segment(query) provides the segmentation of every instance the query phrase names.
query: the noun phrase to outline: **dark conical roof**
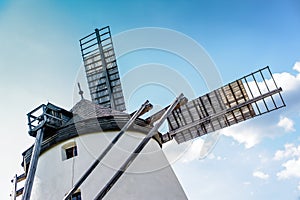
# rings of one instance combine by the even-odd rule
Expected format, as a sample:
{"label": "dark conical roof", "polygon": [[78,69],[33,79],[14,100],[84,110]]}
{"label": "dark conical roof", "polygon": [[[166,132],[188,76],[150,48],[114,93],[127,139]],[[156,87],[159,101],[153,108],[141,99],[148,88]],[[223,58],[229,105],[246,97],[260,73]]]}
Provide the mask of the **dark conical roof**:
{"label": "dark conical roof", "polygon": [[83,99],[76,103],[70,111],[71,112],[73,113],[73,118],[65,125],[67,125],[78,122],[83,120],[99,118],[100,117],[114,117],[118,116],[123,117],[129,117],[129,114],[108,108],[92,102],[89,100]]}

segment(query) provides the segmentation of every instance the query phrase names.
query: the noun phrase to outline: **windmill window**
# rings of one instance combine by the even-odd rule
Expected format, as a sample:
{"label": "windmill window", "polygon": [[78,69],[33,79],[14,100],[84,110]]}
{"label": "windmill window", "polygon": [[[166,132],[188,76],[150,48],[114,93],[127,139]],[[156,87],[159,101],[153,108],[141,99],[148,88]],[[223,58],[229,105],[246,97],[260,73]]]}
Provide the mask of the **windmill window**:
{"label": "windmill window", "polygon": [[75,142],[73,141],[71,142],[66,144],[62,146],[62,160],[66,160],[74,157],[78,155],[77,146]]}
{"label": "windmill window", "polygon": [[73,146],[73,147],[68,148],[65,150],[66,154],[66,159],[67,159],[77,156],[77,146]]}

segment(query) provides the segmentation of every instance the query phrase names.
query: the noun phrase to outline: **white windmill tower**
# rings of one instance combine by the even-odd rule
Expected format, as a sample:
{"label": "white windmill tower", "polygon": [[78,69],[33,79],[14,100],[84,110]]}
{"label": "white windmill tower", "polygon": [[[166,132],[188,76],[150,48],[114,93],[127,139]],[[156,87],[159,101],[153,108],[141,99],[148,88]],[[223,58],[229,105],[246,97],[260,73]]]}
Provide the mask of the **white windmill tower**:
{"label": "white windmill tower", "polygon": [[[152,105],[147,101],[135,112],[131,114],[125,113],[125,105],[110,31],[109,27],[104,27],[81,39],[80,45],[92,101],[85,100],[80,89],[82,99],[69,111],[49,103],[38,107],[28,114],[29,134],[36,138],[35,144],[23,153],[23,160],[24,174],[13,178],[14,187],[11,199],[16,199],[22,196],[22,200],[37,199],[121,199],[188,199],[161,149],[163,144],[173,139],[180,143],[191,140],[206,134],[232,125],[285,106],[283,99],[268,67],[262,69],[243,77],[209,93],[190,101],[181,94],[167,107],[145,119],[140,117],[151,109]],[[167,133],[161,133],[157,130],[166,119],[170,128]],[[19,189],[17,183],[26,180],[23,188]]]}

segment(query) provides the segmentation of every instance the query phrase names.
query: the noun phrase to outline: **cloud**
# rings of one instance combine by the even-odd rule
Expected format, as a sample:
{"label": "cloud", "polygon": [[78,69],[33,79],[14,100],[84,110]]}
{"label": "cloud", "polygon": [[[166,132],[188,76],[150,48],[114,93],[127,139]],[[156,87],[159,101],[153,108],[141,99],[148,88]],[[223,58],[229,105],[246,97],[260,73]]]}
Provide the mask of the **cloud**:
{"label": "cloud", "polygon": [[281,165],[285,168],[285,169],[276,174],[279,179],[285,179],[289,178],[294,177],[300,178],[300,158],[296,159],[293,159],[289,160]]}
{"label": "cloud", "polygon": [[[221,130],[221,133],[226,136],[231,137],[239,143],[242,144],[248,149],[258,144],[265,138],[274,138],[282,135],[286,133],[285,128],[288,128],[286,127],[282,127],[278,128],[278,124],[280,121],[280,119],[278,119],[278,114],[266,114],[268,115],[262,117],[260,116],[256,118],[258,119],[251,119],[245,122],[243,122]],[[278,121],[277,123],[275,122]]]}
{"label": "cloud", "polygon": [[181,159],[181,162],[187,163],[188,162],[192,162],[190,161],[196,160],[200,158],[200,152],[204,142],[204,140],[203,140],[199,138],[199,139],[193,141],[192,145],[189,148]]}
{"label": "cloud", "polygon": [[300,62],[296,62],[293,67],[293,70],[295,70],[299,72],[300,74]]}
{"label": "cloud", "polygon": [[280,150],[276,151],[274,158],[274,160],[281,160],[285,158],[287,158],[300,157],[300,144],[297,148],[294,144],[285,144],[285,148],[284,150]]}
{"label": "cloud", "polygon": [[279,179],[285,179],[294,177],[299,178],[300,178],[300,144],[299,146],[295,146],[295,144],[286,144],[284,150],[277,150],[274,156],[274,160],[279,160],[288,159],[281,165],[285,168],[276,174]]}
{"label": "cloud", "polygon": [[222,160],[226,160],[226,157],[217,156],[212,153],[212,151],[216,144],[216,142],[219,138],[220,133],[213,133],[210,135],[214,137],[207,137],[208,135],[204,136],[200,138],[179,144],[178,144],[173,140],[170,142],[164,144],[163,147],[164,154],[165,154],[168,160],[171,164],[178,161],[182,163],[188,163],[195,160],[210,159],[218,160],[218,161]]}
{"label": "cloud", "polygon": [[298,187],[297,187],[300,192],[300,183],[299,181]]}
{"label": "cloud", "polygon": [[228,128],[226,128],[220,131],[223,135],[231,137],[238,142],[245,145],[245,148],[250,148],[258,144],[265,138],[274,138],[290,132],[296,131],[294,126],[294,122],[291,117],[297,116],[298,118],[300,107],[300,95],[299,91],[300,85],[300,62],[296,62],[293,68],[298,73],[295,75],[285,72],[272,74],[279,88],[281,86],[283,90],[282,95],[285,102],[288,106],[282,109],[277,110],[267,114],[261,117],[256,117],[260,120],[255,119],[240,123]]}
{"label": "cloud", "polygon": [[261,179],[265,180],[269,178],[269,175],[263,172],[259,171],[255,171],[254,173],[253,171],[253,176]]}
{"label": "cloud", "polygon": [[295,131],[294,124],[293,120],[290,119],[286,117],[281,117],[280,120],[277,125],[280,127],[285,128],[283,129],[287,132],[290,132]]}
{"label": "cloud", "polygon": [[200,153],[202,148],[203,148],[204,141],[202,138],[198,138],[198,139],[179,144],[174,140],[164,144],[163,147],[163,151],[167,158],[170,164],[172,164],[178,161],[182,163],[187,163],[192,161],[201,159]]}
{"label": "cloud", "polygon": [[[226,136],[231,137],[238,142],[245,145],[246,148],[250,148],[259,143],[261,139],[260,136],[261,135],[256,133],[261,132],[257,127],[249,125],[249,124],[253,124],[253,122],[244,122],[242,125],[238,124],[228,128],[221,130],[221,133]],[[248,125],[248,128],[244,128],[247,127]]]}

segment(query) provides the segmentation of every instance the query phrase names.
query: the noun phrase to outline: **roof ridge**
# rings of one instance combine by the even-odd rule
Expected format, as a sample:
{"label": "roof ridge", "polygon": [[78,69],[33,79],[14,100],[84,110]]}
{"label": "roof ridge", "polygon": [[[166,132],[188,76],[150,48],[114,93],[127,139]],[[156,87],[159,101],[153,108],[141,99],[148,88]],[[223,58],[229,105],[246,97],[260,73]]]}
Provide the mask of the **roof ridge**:
{"label": "roof ridge", "polygon": [[73,113],[73,117],[75,121],[80,121],[86,119],[102,117],[108,116],[127,115],[129,115],[127,113],[119,111],[109,108],[103,106],[95,103],[89,100],[83,99],[76,103],[70,111],[71,112]]}

